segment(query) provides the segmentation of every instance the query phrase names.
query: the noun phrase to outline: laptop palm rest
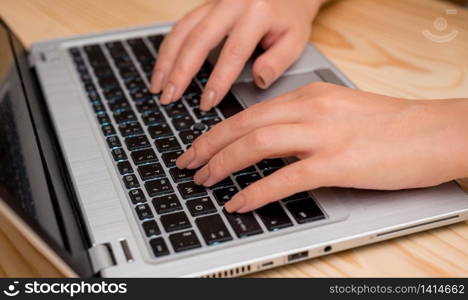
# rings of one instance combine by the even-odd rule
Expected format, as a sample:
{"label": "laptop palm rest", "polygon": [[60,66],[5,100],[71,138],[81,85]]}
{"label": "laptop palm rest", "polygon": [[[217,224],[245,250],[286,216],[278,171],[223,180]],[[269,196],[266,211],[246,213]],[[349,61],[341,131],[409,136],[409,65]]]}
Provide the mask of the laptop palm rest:
{"label": "laptop palm rest", "polygon": [[304,86],[313,82],[320,82],[324,81],[316,72],[312,71],[310,72],[300,73],[298,74],[284,75],[271,86],[265,90],[258,88],[253,81],[237,83],[233,85],[232,90],[239,100],[245,107],[249,107],[255,104],[289,92]]}

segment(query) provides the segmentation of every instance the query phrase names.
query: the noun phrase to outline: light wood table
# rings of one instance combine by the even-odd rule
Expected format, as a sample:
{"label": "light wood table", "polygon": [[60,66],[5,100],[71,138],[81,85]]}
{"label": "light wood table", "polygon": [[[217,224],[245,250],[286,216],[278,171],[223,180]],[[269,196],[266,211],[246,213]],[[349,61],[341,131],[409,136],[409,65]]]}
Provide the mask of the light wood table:
{"label": "light wood table", "polygon": [[[360,89],[396,96],[415,98],[451,98],[468,96],[468,12],[451,4],[434,0],[344,0],[331,3],[322,11],[313,26],[312,40]],[[468,223],[454,225],[335,254],[256,274],[262,277],[345,276],[468,276]],[[202,1],[195,0],[1,0],[0,5],[0,14],[26,45],[41,40],[177,19]],[[0,276],[56,276],[62,272],[47,264],[37,251],[32,248],[14,228],[3,220],[0,224]],[[452,40],[445,43],[436,43],[424,37],[422,31],[429,28],[434,33],[445,34],[455,29],[459,34]],[[433,21],[439,17],[447,18],[449,29],[439,32],[433,26]],[[447,14],[446,9],[456,9],[458,14]]]}

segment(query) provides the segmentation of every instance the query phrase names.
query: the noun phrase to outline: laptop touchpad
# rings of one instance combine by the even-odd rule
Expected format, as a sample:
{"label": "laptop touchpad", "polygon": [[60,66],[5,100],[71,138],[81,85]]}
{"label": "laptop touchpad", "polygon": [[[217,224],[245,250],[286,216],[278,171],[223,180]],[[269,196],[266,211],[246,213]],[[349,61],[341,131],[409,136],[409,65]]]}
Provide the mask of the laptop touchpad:
{"label": "laptop touchpad", "polygon": [[237,83],[231,88],[241,102],[247,107],[283,94],[304,86],[310,83],[323,81],[314,71],[298,74],[284,75],[271,86],[267,89],[263,90],[257,87],[254,82],[243,82]]}

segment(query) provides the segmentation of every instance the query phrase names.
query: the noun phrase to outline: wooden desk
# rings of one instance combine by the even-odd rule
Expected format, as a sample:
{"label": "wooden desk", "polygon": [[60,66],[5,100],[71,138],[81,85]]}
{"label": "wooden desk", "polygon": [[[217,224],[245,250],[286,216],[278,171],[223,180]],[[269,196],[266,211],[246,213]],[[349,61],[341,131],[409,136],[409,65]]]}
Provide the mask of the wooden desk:
{"label": "wooden desk", "polygon": [[[311,39],[338,67],[362,89],[385,94],[413,98],[433,98],[468,97],[468,11],[458,8],[457,15],[446,15],[446,8],[457,8],[451,4],[434,0],[342,0],[330,4],[322,11],[314,24]],[[344,276],[468,276],[468,223],[459,224],[348,251],[256,274],[262,277]],[[176,19],[198,4],[201,0],[38,0],[1,0],[0,5],[0,14],[19,36],[26,45],[41,40]],[[0,223],[0,276],[55,276],[61,272],[54,268],[47,267],[35,250],[29,250],[25,242],[19,246],[13,242],[21,239],[20,235],[11,234],[8,224]],[[438,17],[445,17],[450,27],[445,33],[453,29],[458,31],[457,37],[448,43],[436,43],[425,38],[421,32],[425,29],[431,29],[434,34],[433,21]],[[34,253],[33,258],[26,253]]]}

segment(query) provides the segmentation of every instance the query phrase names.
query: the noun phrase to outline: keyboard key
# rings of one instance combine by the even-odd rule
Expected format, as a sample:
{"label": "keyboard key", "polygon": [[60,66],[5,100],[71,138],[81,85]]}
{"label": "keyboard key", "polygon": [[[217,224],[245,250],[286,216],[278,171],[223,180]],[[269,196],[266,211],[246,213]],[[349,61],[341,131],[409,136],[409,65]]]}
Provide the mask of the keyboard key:
{"label": "keyboard key", "polygon": [[288,202],[286,205],[286,207],[292,215],[296,221],[300,224],[302,224],[321,219],[326,218],[322,212],[313,200],[309,198],[310,199],[304,199]]}
{"label": "keyboard key", "polygon": [[138,111],[138,112],[143,113],[150,111],[158,110],[158,107],[155,100],[151,98],[153,96],[149,95],[147,95],[142,98],[136,98],[135,95],[133,99],[135,102],[136,107]]}
{"label": "keyboard key", "polygon": [[93,103],[93,108],[95,112],[95,113],[100,114],[105,112],[106,110],[102,103],[97,101]]}
{"label": "keyboard key", "polygon": [[285,162],[281,159],[267,159],[259,162],[257,165],[261,170],[274,169],[278,169],[284,166],[285,166]]}
{"label": "keyboard key", "polygon": [[[120,87],[109,90],[103,91],[104,98],[110,103],[114,101],[121,100],[126,100],[126,97],[123,90]],[[112,76],[113,77],[114,77],[113,73]]]}
{"label": "keyboard key", "polygon": [[184,95],[185,100],[188,105],[193,108],[197,108],[199,106],[200,102],[200,94],[198,93],[187,93],[187,91]]}
{"label": "keyboard key", "polygon": [[183,151],[179,150],[181,151],[170,152],[164,153],[162,155],[162,160],[163,160],[166,167],[170,168],[175,166],[175,163],[178,157],[183,154]]}
{"label": "keyboard key", "polygon": [[136,116],[132,111],[128,111],[128,110],[126,111],[115,111],[113,114],[113,115],[115,122],[119,124],[128,122],[132,122],[136,120],[137,120]]}
{"label": "keyboard key", "polygon": [[241,238],[262,233],[263,231],[252,213],[245,213],[241,214],[235,213],[228,213],[225,209],[223,211],[228,221],[238,237]]}
{"label": "keyboard key", "polygon": [[197,185],[192,181],[188,182],[182,183],[178,185],[178,188],[183,198],[186,199],[191,198],[204,196],[207,194],[206,189],[205,187],[198,185]]}
{"label": "keyboard key", "polygon": [[188,200],[186,203],[187,207],[192,215],[194,217],[202,215],[209,214],[216,212],[217,210],[213,203],[210,199],[209,197],[203,197],[201,198],[194,199],[192,200]]}
{"label": "keyboard key", "polygon": [[208,125],[202,122],[198,122],[198,123],[193,124],[191,128],[193,130],[202,131],[202,132],[206,130],[207,128],[208,130]]}
{"label": "keyboard key", "polygon": [[110,124],[110,120],[107,114],[105,113],[101,113],[103,114],[98,114],[97,117],[99,124],[103,125]]}
{"label": "keyboard key", "polygon": [[[101,88],[103,92],[107,92],[115,89],[120,87],[119,83],[115,77],[106,77],[108,78],[99,79],[98,81]],[[90,90],[88,90],[88,93],[94,91],[95,91],[94,88]]]}
{"label": "keyboard key", "polygon": [[185,169],[180,169],[176,167],[175,168],[171,168],[169,172],[170,172],[172,179],[173,177],[174,182],[179,183],[185,181],[193,181],[193,177],[196,172],[195,170]]}
{"label": "keyboard key", "polygon": [[160,124],[159,124],[148,127],[148,131],[151,137],[151,138],[155,139],[162,138],[170,136],[173,136],[173,132],[172,131],[167,123],[162,123]]}
{"label": "keyboard key", "polygon": [[131,174],[123,176],[123,180],[125,185],[127,188],[127,189],[136,188],[134,187],[139,187],[139,183],[138,180],[135,175]]}
{"label": "keyboard key", "polygon": [[134,208],[137,213],[139,219],[141,220],[148,219],[153,217],[153,213],[152,213],[150,208],[148,204],[140,204],[142,205],[138,205]]}
{"label": "keyboard key", "polygon": [[270,175],[280,169],[274,169],[270,168],[270,169],[263,170],[262,173],[263,171],[263,176],[265,177]]}
{"label": "keyboard key", "polygon": [[163,179],[159,179],[145,182],[145,187],[147,191],[151,198],[152,197],[159,196],[159,195],[173,192],[173,189],[168,179],[166,178],[161,178]]}
{"label": "keyboard key", "polygon": [[155,198],[153,198],[152,202],[155,209],[158,214],[162,214],[182,209],[182,207],[180,203],[175,194],[172,194],[168,195]]}
{"label": "keyboard key", "polygon": [[110,148],[112,149],[113,148],[121,147],[121,144],[119,138],[116,136],[109,136],[111,137],[107,137],[106,140],[109,147]]}
{"label": "keyboard key", "polygon": [[170,118],[175,118],[187,115],[189,115],[189,114],[182,102],[178,101],[178,102],[171,104],[165,106],[165,110],[166,112]]}
{"label": "keyboard key", "polygon": [[238,190],[236,187],[232,186],[230,187],[222,188],[214,190],[213,193],[219,205],[223,205],[231,199],[238,191]]}
{"label": "keyboard key", "polygon": [[93,68],[93,72],[98,79],[109,78],[114,77],[114,75],[113,71],[109,67],[103,66],[104,67],[99,67]]}
{"label": "keyboard key", "polygon": [[131,200],[133,204],[144,203],[146,202],[146,198],[142,190],[140,189],[133,189],[129,191],[129,195]]}
{"label": "keyboard key", "polygon": [[176,213],[168,214],[161,216],[160,220],[166,232],[171,232],[188,228],[192,227],[189,220],[184,212],[178,212]]}
{"label": "keyboard key", "polygon": [[148,149],[139,150],[131,152],[131,156],[135,164],[138,165],[146,163],[156,162],[158,160],[156,155],[153,149],[148,148]]}
{"label": "keyboard key", "polygon": [[237,176],[238,175],[250,173],[254,173],[256,172],[256,168],[253,166],[249,166],[251,167],[248,167],[234,173],[233,174]]}
{"label": "keyboard key", "polygon": [[150,220],[142,223],[142,226],[147,237],[149,237],[159,235],[161,234],[161,232],[158,225],[155,220]]}
{"label": "keyboard key", "polygon": [[179,136],[184,144],[188,145],[192,144],[194,140],[202,134],[202,132],[197,130],[186,130],[179,133]]}
{"label": "keyboard key", "polygon": [[119,126],[119,130],[121,134],[123,137],[127,137],[133,135],[142,135],[143,133],[143,131],[141,125],[137,122],[133,122],[131,123],[120,124]]}
{"label": "keyboard key", "polygon": [[159,163],[153,163],[155,164],[150,164],[142,165],[138,167],[138,172],[143,181],[147,181],[146,180],[159,178],[165,176],[165,173],[162,167]]}
{"label": "keyboard key", "polygon": [[[194,124],[194,122],[191,116],[187,115],[172,120],[172,123],[175,129],[179,131],[183,130],[188,129]],[[197,124],[199,124],[198,122]]]}
{"label": "keyboard key", "polygon": [[274,231],[283,228],[288,227],[293,225],[290,219],[279,203],[271,203],[267,205],[256,210],[256,212],[266,227],[270,231]]}
{"label": "keyboard key", "polygon": [[194,231],[190,230],[191,231],[187,231],[179,233],[172,234],[169,238],[173,247],[176,252],[179,252],[197,248],[201,247],[201,245]]}
{"label": "keyboard key", "polygon": [[102,131],[105,137],[106,136],[115,135],[116,132],[115,131],[114,127],[110,124],[106,124],[101,127],[102,129]]}
{"label": "keyboard key", "polygon": [[171,151],[178,150],[180,149],[180,145],[176,138],[177,137],[172,136],[170,137],[158,139],[155,141],[155,145],[157,149],[160,153]]}
{"label": "keyboard key", "polygon": [[133,80],[127,83],[127,87],[129,90],[131,98],[137,107],[138,111],[141,113],[147,111],[157,110],[158,108],[156,102],[153,98],[152,94],[148,91],[141,79],[137,79],[141,82]]}
{"label": "keyboard key", "polygon": [[132,49],[136,59],[142,64],[147,61],[151,61],[153,60],[153,56],[152,55],[149,51],[146,45],[141,38],[135,38],[133,39],[127,40],[127,42],[130,46]]}
{"label": "keyboard key", "polygon": [[200,119],[205,119],[218,117],[218,116],[217,112],[213,109],[212,109],[208,111],[203,111],[198,108],[195,108],[193,111],[197,118]]}
{"label": "keyboard key", "polygon": [[169,251],[165,242],[163,238],[162,237],[156,238],[150,240],[150,244],[154,254],[157,257],[159,257],[170,254],[169,253]]}
{"label": "keyboard key", "polygon": [[130,105],[128,101],[126,99],[122,98],[114,98],[116,99],[109,100],[108,103],[109,107],[112,112],[120,110],[125,110],[130,109]]}
{"label": "keyboard key", "polygon": [[191,94],[199,95],[201,94],[201,90],[195,80],[192,80],[191,82],[184,93],[184,97],[186,95],[193,95]]}
{"label": "keyboard key", "polygon": [[123,79],[133,101],[139,101],[152,98],[152,95],[150,94],[143,81],[138,75],[133,75],[135,76],[130,76]]}
{"label": "keyboard key", "polygon": [[127,146],[127,149],[131,151],[139,149],[146,148],[150,146],[150,144],[146,136],[142,135],[138,136],[135,136],[129,137],[125,139],[125,142]]}
{"label": "keyboard key", "polygon": [[308,193],[306,192],[299,192],[301,193],[297,193],[281,200],[284,202],[295,201],[295,200],[304,199],[311,199]]}
{"label": "keyboard key", "polygon": [[93,103],[99,103],[101,104],[102,102],[100,97],[98,93],[96,92],[88,92],[88,97],[90,102]]}
{"label": "keyboard key", "polygon": [[218,117],[214,117],[214,118],[205,119],[204,118],[203,123],[209,126],[210,127],[212,127],[217,124],[221,122],[222,120],[222,119]]}
{"label": "keyboard key", "polygon": [[152,125],[162,123],[166,122],[165,121],[165,119],[161,112],[158,110],[152,110],[154,111],[149,111],[143,114],[142,115],[143,122],[147,125]]}
{"label": "keyboard key", "polygon": [[227,94],[217,107],[217,109],[221,112],[225,119],[226,119],[240,112],[244,109],[237,99],[236,98],[232,93],[233,92],[228,92]]}
{"label": "keyboard key", "polygon": [[242,189],[246,188],[249,185],[262,178],[261,177],[258,173],[248,173],[250,174],[241,175],[236,177],[236,180],[239,185],[241,188]]}
{"label": "keyboard key", "polygon": [[133,173],[133,169],[131,165],[128,161],[122,161],[118,163],[117,166],[120,174],[123,175],[131,173]]}
{"label": "keyboard key", "polygon": [[117,148],[112,150],[112,155],[115,161],[127,160],[127,156],[125,152],[122,148]]}
{"label": "keyboard key", "polygon": [[224,187],[233,186],[234,186],[234,183],[230,177],[228,177],[210,187],[210,189],[216,189]]}
{"label": "keyboard key", "polygon": [[149,36],[148,39],[151,43],[156,51],[158,51],[161,44],[164,38],[164,36],[162,35],[152,35],[154,36]]}
{"label": "keyboard key", "polygon": [[223,221],[219,215],[211,215],[198,218],[195,221],[206,243],[209,245],[215,244],[227,241],[232,240],[232,237],[228,231]]}

